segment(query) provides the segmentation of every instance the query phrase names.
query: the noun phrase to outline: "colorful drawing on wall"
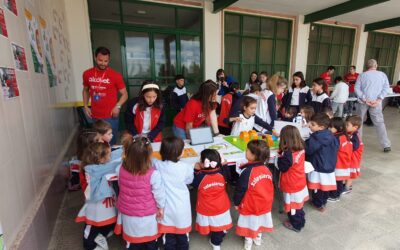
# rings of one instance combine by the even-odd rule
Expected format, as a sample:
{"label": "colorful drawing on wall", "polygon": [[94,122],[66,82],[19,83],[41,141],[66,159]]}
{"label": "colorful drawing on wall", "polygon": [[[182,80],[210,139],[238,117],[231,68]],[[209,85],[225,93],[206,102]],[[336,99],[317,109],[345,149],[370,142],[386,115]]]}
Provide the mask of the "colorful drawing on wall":
{"label": "colorful drawing on wall", "polygon": [[4,6],[16,15],[18,15],[17,10],[16,0],[4,0]]}
{"label": "colorful drawing on wall", "polygon": [[0,80],[4,99],[11,99],[19,96],[19,89],[17,83],[15,69],[9,68],[0,67]]}
{"label": "colorful drawing on wall", "polygon": [[16,69],[26,71],[28,70],[26,58],[25,49],[22,47],[14,43],[11,43],[11,45],[15,62],[16,68]]}
{"label": "colorful drawing on wall", "polygon": [[5,21],[4,12],[4,11],[1,7],[0,9],[0,35],[2,35],[6,37],[8,37],[7,29]]}
{"label": "colorful drawing on wall", "polygon": [[0,222],[0,250],[6,250],[4,240],[2,227]]}
{"label": "colorful drawing on wall", "polygon": [[28,31],[28,35],[31,49],[34,67],[34,71],[37,73],[44,73],[43,52],[40,35],[39,27],[38,23],[36,19],[31,13],[31,12],[26,9],[25,8],[25,13],[26,23]]}
{"label": "colorful drawing on wall", "polygon": [[56,71],[55,58],[53,39],[51,35],[50,29],[47,25],[46,21],[41,17],[39,16],[38,20],[39,19],[41,34],[41,38],[43,41],[46,66],[49,82],[50,87],[56,86],[57,84],[57,78]]}

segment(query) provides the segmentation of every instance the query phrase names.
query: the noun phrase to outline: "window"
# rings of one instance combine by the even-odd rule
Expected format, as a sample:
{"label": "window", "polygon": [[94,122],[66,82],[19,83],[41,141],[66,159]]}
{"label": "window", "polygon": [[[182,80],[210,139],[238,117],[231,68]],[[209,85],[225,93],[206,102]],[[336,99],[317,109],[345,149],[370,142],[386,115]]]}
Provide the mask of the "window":
{"label": "window", "polygon": [[263,17],[225,13],[225,71],[243,85],[248,81],[249,76],[252,71],[258,71],[256,72],[266,71],[271,75],[277,73],[287,78],[289,73],[290,58],[291,36],[292,21]]}
{"label": "window", "polygon": [[365,59],[365,64],[369,59],[373,59],[377,60],[378,64],[378,69],[385,72],[390,82],[396,82],[398,79],[394,79],[394,72],[396,63],[396,59],[398,52],[400,39],[400,35],[386,34],[387,33],[369,32],[368,38]]}
{"label": "window", "polygon": [[335,75],[343,76],[347,72],[352,61],[353,49],[355,30],[350,28],[345,28],[316,24],[311,24],[310,31],[308,53],[306,79],[307,83],[311,84],[312,80],[320,76],[321,73],[326,71],[327,67],[331,65],[335,66]]}
{"label": "window", "polygon": [[201,82],[203,77],[202,54],[202,9],[135,1],[113,0],[88,0],[91,25],[92,47],[105,46],[111,49],[111,62],[110,66],[122,73],[125,79],[130,98],[137,96],[142,81],[148,79],[158,80],[162,87],[174,83],[174,75],[179,74],[184,74],[188,82],[188,89],[197,88],[197,84]]}

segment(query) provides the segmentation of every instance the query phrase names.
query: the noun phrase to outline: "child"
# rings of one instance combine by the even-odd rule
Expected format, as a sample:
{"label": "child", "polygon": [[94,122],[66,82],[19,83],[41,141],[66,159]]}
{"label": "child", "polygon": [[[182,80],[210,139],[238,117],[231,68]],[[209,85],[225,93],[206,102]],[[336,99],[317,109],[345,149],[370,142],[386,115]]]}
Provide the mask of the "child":
{"label": "child", "polygon": [[220,154],[215,149],[206,149],[201,152],[201,162],[196,164],[195,169],[196,169],[193,186],[198,189],[196,208],[197,213],[196,220],[196,229],[200,234],[205,235],[211,234],[210,244],[211,244],[214,250],[219,250],[227,229],[228,231],[232,226],[232,221],[230,213],[230,201],[226,189],[226,185],[228,172],[223,168]]}
{"label": "child", "polygon": [[138,135],[142,135],[146,136],[153,142],[160,142],[162,138],[162,130],[164,127],[165,121],[164,110],[162,105],[161,94],[159,87],[154,81],[148,80],[143,82],[139,96],[136,98],[134,98],[128,102],[127,107],[125,114],[125,124],[127,129],[133,136]]}
{"label": "child", "polygon": [[300,108],[300,113],[301,115],[304,119],[306,124],[303,125],[305,125],[309,123],[313,115],[315,114],[314,111],[313,107],[309,105],[305,105]]}
{"label": "child", "polygon": [[342,77],[339,76],[335,78],[335,85],[336,83],[334,90],[331,95],[330,98],[332,101],[332,106],[333,112],[336,117],[342,117],[343,115],[343,110],[349,96],[349,86],[344,82],[343,81]]}
{"label": "child", "polygon": [[189,243],[188,234],[191,230],[192,219],[191,212],[190,194],[187,185],[192,183],[193,179],[193,166],[187,164],[180,161],[180,158],[183,153],[184,143],[182,139],[173,136],[162,139],[160,151],[162,161],[156,160],[153,159],[155,168],[159,171],[163,181],[166,195],[166,201],[164,211],[164,216],[158,224],[159,233],[164,233],[164,239],[165,249],[180,249],[182,250],[189,249]]}
{"label": "child", "polygon": [[322,111],[322,112],[326,114],[329,118],[330,119],[334,118],[334,113],[332,108],[328,106],[326,107],[324,107]]}
{"label": "child", "polygon": [[267,82],[268,78],[268,73],[266,71],[262,71],[259,75],[259,84],[261,88],[261,90],[263,90],[267,89],[268,86]]}
{"label": "child", "polygon": [[87,186],[82,185],[86,200],[75,221],[78,222],[85,222],[83,243],[83,247],[87,250],[97,249],[98,245],[102,249],[108,249],[108,246],[106,238],[111,233],[117,220],[117,212],[115,206],[115,196],[114,192],[108,183],[104,176],[115,172],[116,165],[105,164],[110,161],[111,153],[111,149],[108,143],[102,142],[96,142],[87,146],[83,153],[82,162],[87,182]]}
{"label": "child", "polygon": [[[218,86],[218,99],[219,101],[221,100],[220,98],[226,94],[229,90],[229,87],[228,78],[226,75],[224,70],[222,69],[218,69],[216,73],[216,83]],[[219,103],[221,102],[217,102]]]}
{"label": "child", "polygon": [[351,159],[350,174],[350,179],[346,180],[344,189],[342,194],[349,194],[352,190],[352,183],[353,179],[357,179],[360,175],[360,170],[361,162],[364,146],[363,141],[362,143],[361,137],[358,131],[362,124],[362,121],[360,117],[355,115],[356,116],[351,116],[347,117],[346,122],[346,128],[353,146],[353,150]]}
{"label": "child", "polygon": [[[274,121],[275,121],[277,117],[276,102],[275,94],[271,90],[265,89],[260,92],[259,97],[257,101],[256,115],[262,119],[262,120],[270,125],[270,127],[274,127]],[[263,127],[256,124],[255,129],[262,132],[263,132]]]}
{"label": "child", "polygon": [[239,213],[239,216],[236,230],[236,234],[245,237],[244,244],[244,249],[249,250],[251,249],[253,242],[258,246],[262,244],[262,232],[271,232],[273,229],[273,225],[271,213],[274,193],[274,189],[272,179],[272,174],[265,164],[269,161],[269,148],[267,142],[260,140],[253,140],[248,143],[246,153],[247,164],[240,166],[240,174],[234,195],[234,204]]}
{"label": "child", "polygon": [[329,127],[330,131],[334,134],[339,144],[339,148],[338,153],[336,166],[335,170],[337,189],[336,191],[331,191],[329,195],[328,201],[333,202],[339,201],[341,193],[343,192],[344,184],[344,180],[350,180],[350,170],[353,147],[348,134],[347,134],[345,122],[340,117],[336,117],[331,119],[330,125]]}
{"label": "child", "polygon": [[300,112],[300,107],[304,105],[308,104],[312,101],[312,97],[310,88],[307,86],[304,78],[304,74],[300,71],[293,73],[293,82],[287,93],[284,97],[282,101],[282,104],[285,109],[287,109],[290,107],[295,107],[297,111],[295,112],[298,113]]}
{"label": "child", "polygon": [[322,112],[323,108],[330,106],[331,106],[331,103],[329,97],[324,91],[325,81],[321,78],[317,78],[313,80],[312,89],[312,98],[311,105],[314,109],[314,112],[317,113]]}
{"label": "child", "polygon": [[157,220],[163,219],[163,210],[165,206],[165,193],[160,173],[152,167],[151,154],[152,156],[152,149],[150,140],[145,136],[132,137],[124,146],[124,155],[122,165],[119,171],[119,187],[120,189],[117,202],[117,207],[119,212],[117,224],[114,230],[116,234],[123,234],[123,239],[127,241],[126,249],[146,249],[157,250],[157,245],[156,240],[160,236],[157,226]]}
{"label": "child", "polygon": [[335,67],[333,66],[329,66],[326,72],[321,73],[320,78],[325,82],[324,87],[324,92],[328,94],[329,94],[329,87],[331,83],[332,76],[335,70]]}
{"label": "child", "polygon": [[183,75],[176,75],[175,77],[175,81],[176,85],[171,94],[171,102],[174,109],[178,112],[180,112],[185,106],[189,99],[186,90],[185,83],[185,79]]}
{"label": "child", "polygon": [[255,83],[258,84],[258,73],[255,71],[251,72],[251,73],[249,77],[249,81],[245,84],[244,92],[245,91],[249,90],[251,85]]}
{"label": "child", "polygon": [[306,160],[312,164],[315,170],[308,174],[308,188],[312,190],[312,205],[321,212],[325,211],[325,208],[329,193],[329,191],[336,190],[335,168],[337,160],[337,153],[339,145],[336,139],[328,128],[330,124],[330,118],[324,113],[316,113],[311,119],[310,123],[309,123],[311,131],[313,132],[310,137],[306,142]]}
{"label": "child", "polygon": [[101,142],[106,142],[110,144],[111,141],[113,137],[113,133],[111,124],[106,121],[99,119],[101,120],[97,120],[93,125],[93,129],[99,133]]}
{"label": "child", "polygon": [[238,98],[239,97],[237,94],[239,90],[239,83],[235,82],[234,82],[229,86],[229,91],[226,95],[222,97],[221,104],[221,109],[220,114],[218,118],[218,122],[219,132],[224,135],[229,135],[231,132],[231,127],[229,124],[229,116],[232,105]]}
{"label": "child", "polygon": [[280,189],[282,190],[284,199],[284,209],[288,216],[289,220],[283,223],[284,227],[299,233],[305,224],[305,214],[303,210],[304,203],[309,199],[304,165],[305,159],[304,142],[301,137],[299,130],[295,126],[288,125],[281,130],[279,147],[280,155],[277,162],[277,168],[281,171],[280,182]]}
{"label": "child", "polygon": [[266,129],[266,130],[271,131],[276,135],[277,135],[275,131],[271,125],[265,122],[259,117],[255,115],[257,106],[257,101],[253,98],[248,96],[244,96],[241,103],[241,114],[237,117],[230,117],[229,120],[230,122],[234,122],[231,133],[231,135],[235,136],[239,136],[241,131],[246,131],[253,130],[256,124],[262,127],[262,130]]}
{"label": "child", "polygon": [[285,109],[284,118],[283,116],[282,121],[293,122],[293,120],[298,112],[297,113],[297,108],[295,107],[288,107],[290,108]]}

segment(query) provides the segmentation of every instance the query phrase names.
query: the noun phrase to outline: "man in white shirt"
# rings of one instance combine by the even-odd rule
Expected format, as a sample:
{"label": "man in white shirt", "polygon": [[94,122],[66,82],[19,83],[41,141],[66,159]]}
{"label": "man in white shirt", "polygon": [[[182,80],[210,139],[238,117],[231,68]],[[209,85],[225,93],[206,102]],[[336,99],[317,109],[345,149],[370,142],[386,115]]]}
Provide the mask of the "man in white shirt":
{"label": "man in white shirt", "polygon": [[335,87],[330,97],[332,100],[332,109],[335,117],[341,117],[343,116],[343,112],[344,104],[346,103],[349,96],[349,86],[344,82],[343,81],[342,77],[339,76],[335,78]]}

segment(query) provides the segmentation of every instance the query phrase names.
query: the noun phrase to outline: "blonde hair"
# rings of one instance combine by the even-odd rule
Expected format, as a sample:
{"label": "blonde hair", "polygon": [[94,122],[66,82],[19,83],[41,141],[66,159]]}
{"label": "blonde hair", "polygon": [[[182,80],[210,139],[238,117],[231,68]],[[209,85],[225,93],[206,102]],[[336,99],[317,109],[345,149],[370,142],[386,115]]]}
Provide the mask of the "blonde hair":
{"label": "blonde hair", "polygon": [[288,86],[288,82],[284,77],[277,74],[274,75],[268,79],[267,85],[269,90],[273,92],[276,95],[278,91],[278,86],[283,86],[283,85],[287,87]]}

